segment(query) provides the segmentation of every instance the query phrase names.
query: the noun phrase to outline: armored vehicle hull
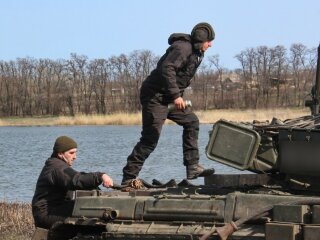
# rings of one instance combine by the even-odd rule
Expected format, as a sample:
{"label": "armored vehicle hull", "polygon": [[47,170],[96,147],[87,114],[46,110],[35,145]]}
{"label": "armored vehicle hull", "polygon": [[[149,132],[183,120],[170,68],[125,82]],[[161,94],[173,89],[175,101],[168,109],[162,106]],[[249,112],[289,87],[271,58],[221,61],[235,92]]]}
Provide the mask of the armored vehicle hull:
{"label": "armored vehicle hull", "polygon": [[209,159],[240,169],[254,172],[247,174],[224,175],[216,174],[205,177],[203,185],[194,185],[185,179],[177,184],[174,179],[164,184],[155,180],[152,185],[141,180],[134,180],[129,186],[117,186],[111,191],[76,191],[74,197],[74,207],[72,215],[63,222],[58,222],[48,231],[37,231],[34,240],[70,239],[75,240],[98,239],[222,239],[253,240],[257,239],[274,240],[318,240],[320,235],[320,151],[318,146],[320,142],[320,131],[317,127],[320,115],[301,118],[305,122],[311,122],[312,128],[302,128],[297,126],[301,123],[301,119],[288,122],[265,124],[248,124],[230,122],[223,120],[216,122],[213,126],[206,152]]}
{"label": "armored vehicle hull", "polygon": [[[233,181],[233,186],[226,187],[210,186],[179,186],[159,189],[135,190],[130,192],[114,191],[109,192],[97,191],[76,191],[74,210],[72,216],[61,223],[55,225],[49,232],[48,239],[165,239],[242,239],[246,240],[257,239],[273,240],[278,239],[302,239],[306,240],[317,239],[320,233],[320,197],[312,195],[295,195],[275,187],[266,187],[259,184],[242,185],[241,181]],[[257,180],[247,174],[245,178],[252,183]],[[229,181],[222,175],[217,175],[214,179]],[[260,183],[269,181],[268,177],[259,179]],[[244,176],[235,175],[231,178],[244,178]],[[210,178],[206,181],[216,181]]]}

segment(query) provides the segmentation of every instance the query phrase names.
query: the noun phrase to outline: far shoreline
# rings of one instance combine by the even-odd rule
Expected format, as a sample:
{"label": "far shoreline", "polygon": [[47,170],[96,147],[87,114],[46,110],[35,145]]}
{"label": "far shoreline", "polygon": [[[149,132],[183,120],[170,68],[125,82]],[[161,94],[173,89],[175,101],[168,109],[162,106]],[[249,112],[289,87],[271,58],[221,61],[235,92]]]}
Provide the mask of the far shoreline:
{"label": "far shoreline", "polygon": [[[12,117],[0,118],[0,126],[25,126],[29,127],[34,126],[65,126],[88,125],[141,125],[141,112],[135,113],[120,113],[122,112],[105,115],[87,115],[65,116],[40,116],[20,118],[21,117]],[[201,111],[195,111],[201,124],[212,124],[221,119],[239,122],[252,122],[253,120],[264,121],[271,121],[274,117],[281,120],[290,119],[303,116],[310,115],[309,109],[305,108],[275,108],[271,109],[248,109],[244,110],[238,109],[229,109]],[[171,121],[167,120],[166,123],[171,125]]]}

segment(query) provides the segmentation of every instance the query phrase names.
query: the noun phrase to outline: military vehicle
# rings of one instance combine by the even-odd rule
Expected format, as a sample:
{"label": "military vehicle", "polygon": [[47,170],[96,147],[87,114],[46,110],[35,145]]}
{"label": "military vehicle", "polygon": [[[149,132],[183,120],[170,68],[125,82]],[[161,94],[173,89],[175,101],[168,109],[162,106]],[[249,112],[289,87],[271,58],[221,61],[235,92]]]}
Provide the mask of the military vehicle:
{"label": "military vehicle", "polygon": [[205,177],[203,185],[194,185],[187,180],[177,183],[173,179],[166,183],[161,183],[155,180],[150,185],[142,180],[135,180],[128,186],[116,186],[117,189],[108,192],[99,190],[75,192],[73,214],[63,222],[57,223],[49,230],[37,229],[33,239],[69,239],[76,240],[99,239],[203,239],[272,240],[320,240],[320,122],[319,107],[320,85],[320,46],[319,44],[315,87],[312,91],[312,99],[305,102],[311,110],[311,115],[284,121],[275,118],[270,122],[239,123],[221,120],[213,125],[206,151],[207,158],[240,170],[247,170],[247,174],[216,174]]}

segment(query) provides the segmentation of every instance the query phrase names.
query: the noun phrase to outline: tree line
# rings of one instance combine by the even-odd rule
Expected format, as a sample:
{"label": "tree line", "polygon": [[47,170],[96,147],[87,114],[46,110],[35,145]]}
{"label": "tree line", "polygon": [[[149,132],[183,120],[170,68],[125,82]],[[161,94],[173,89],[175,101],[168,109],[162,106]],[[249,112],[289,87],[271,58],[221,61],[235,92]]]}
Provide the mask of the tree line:
{"label": "tree line", "polygon": [[[50,116],[84,114],[108,114],[116,112],[136,112],[140,110],[139,91],[142,82],[155,67],[159,57],[148,50],[137,50],[128,55],[123,54],[105,59],[90,59],[86,56],[72,53],[69,59],[60,59],[56,60],[48,59],[18,58],[14,61],[0,61],[0,117]],[[282,46],[269,47],[263,46],[245,49],[234,57],[240,62],[240,68],[231,70],[221,65],[219,55],[208,56],[201,65],[189,88],[185,92],[184,98],[192,101],[194,110],[204,110],[222,108],[260,108],[283,107],[298,107],[304,105],[304,100],[309,93],[315,78],[317,55],[316,48],[308,48],[302,44],[292,44],[289,50]]]}

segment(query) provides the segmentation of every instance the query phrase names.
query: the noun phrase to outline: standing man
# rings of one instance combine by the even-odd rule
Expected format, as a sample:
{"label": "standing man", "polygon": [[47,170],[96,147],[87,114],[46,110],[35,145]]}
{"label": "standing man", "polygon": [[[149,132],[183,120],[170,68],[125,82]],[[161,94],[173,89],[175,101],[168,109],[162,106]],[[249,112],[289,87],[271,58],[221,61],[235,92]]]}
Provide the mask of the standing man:
{"label": "standing man", "polygon": [[[126,185],[133,179],[137,177],[146,159],[155,148],[159,139],[162,127],[166,119],[170,119],[179,125],[183,127],[183,162],[186,167],[187,179],[194,179],[200,176],[210,175],[214,173],[214,169],[204,169],[199,163],[198,139],[199,127],[199,118],[187,107],[183,98],[183,92],[190,84],[191,80],[194,76],[204,56],[205,51],[212,46],[212,42],[215,37],[214,31],[210,24],[203,22],[194,26],[190,34],[174,33],[168,38],[169,47],[166,52],[160,59],[156,67],[142,84],[140,92],[140,99],[142,106],[142,129],[140,141],[136,145],[127,159],[127,163],[123,170],[123,174],[122,185]],[[175,107],[172,111],[167,108],[169,103],[174,103]]]}
{"label": "standing man", "polygon": [[66,218],[71,216],[73,208],[74,202],[68,198],[67,192],[71,190],[88,190],[97,189],[100,184],[106,187],[113,187],[113,181],[107,174],[99,172],[86,173],[78,172],[71,167],[76,158],[77,150],[77,143],[71,138],[67,136],[61,136],[56,139],[51,157],[46,161],[38,179],[34,196],[32,202],[32,211],[36,228],[37,227],[45,228],[49,229],[56,221],[62,221]]}

